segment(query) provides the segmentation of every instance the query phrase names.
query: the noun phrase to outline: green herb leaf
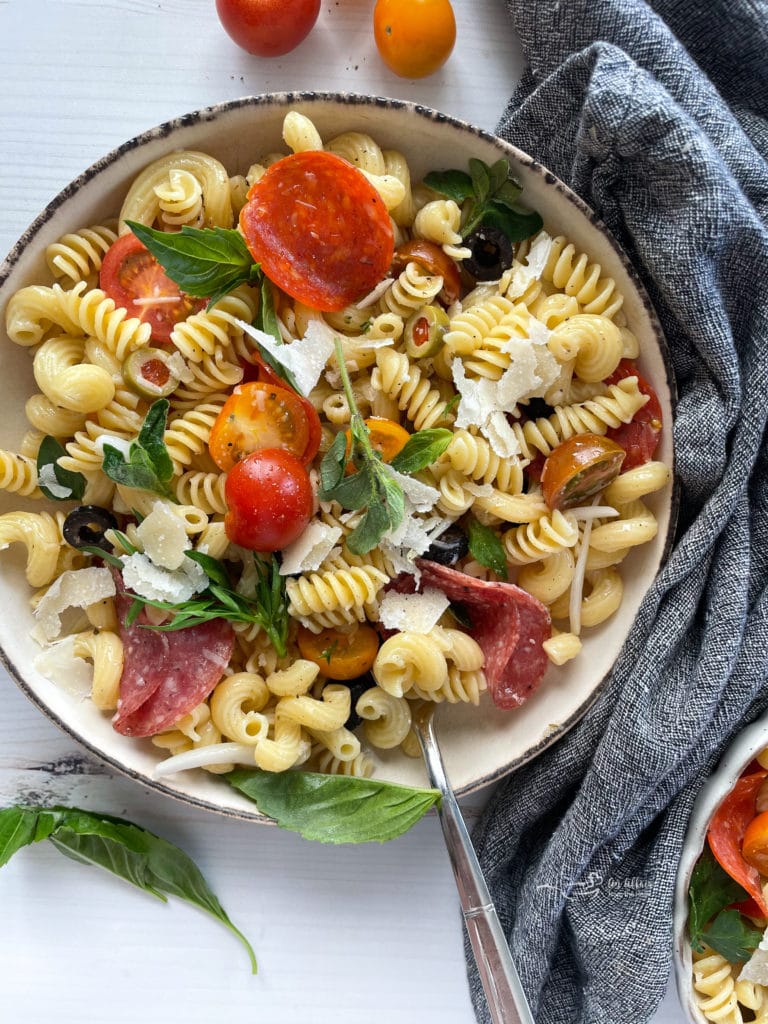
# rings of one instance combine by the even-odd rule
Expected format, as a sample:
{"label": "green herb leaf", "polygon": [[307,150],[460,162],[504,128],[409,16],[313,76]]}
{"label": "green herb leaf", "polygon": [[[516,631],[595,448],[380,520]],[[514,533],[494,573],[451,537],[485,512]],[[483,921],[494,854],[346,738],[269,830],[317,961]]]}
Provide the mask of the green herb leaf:
{"label": "green herb leaf", "polygon": [[470,174],[472,182],[474,196],[477,203],[483,204],[488,198],[491,188],[491,181],[490,168],[482,161],[476,158],[469,158],[469,164]]}
{"label": "green herb leaf", "polygon": [[477,562],[493,571],[503,580],[508,580],[508,572],[505,552],[501,540],[491,528],[482,524],[474,518],[470,518],[468,525],[469,552]]}
{"label": "green herb leaf", "polygon": [[127,460],[121,451],[108,444],[104,445],[103,471],[111,479],[126,486],[151,492],[176,502],[176,496],[168,485],[173,475],[173,464],[164,442],[165,426],[170,405],[167,399],[159,399],[150,408],[137,438],[130,446]]}
{"label": "green herb leaf", "polygon": [[436,462],[446,449],[453,436],[452,431],[442,428],[431,428],[414,432],[401,450],[391,461],[392,468],[402,473],[413,474]]}
{"label": "green herb leaf", "polygon": [[243,944],[248,952],[253,972],[257,973],[254,951],[246,938],[233,924],[193,861],[178,847],[126,820],[107,815],[100,815],[75,808],[59,807],[48,808],[16,805],[0,810],[0,865],[4,864],[22,846],[48,838],[59,851],[78,862],[100,866],[163,901],[173,895],[200,908],[224,924]]}
{"label": "green herb leaf", "polygon": [[437,171],[430,172],[424,177],[423,182],[427,187],[453,200],[460,205],[465,200],[473,196],[473,184],[470,175],[463,171],[457,170]]}
{"label": "green herb leaf", "polygon": [[257,804],[261,812],[275,819],[282,828],[298,832],[306,839],[335,844],[342,843],[383,842],[394,838],[409,830],[431,807],[439,805],[440,795],[437,790],[412,788],[369,779],[325,775],[300,771],[273,773],[257,770],[236,770],[223,776],[229,783]]}
{"label": "green herb leaf", "polygon": [[237,230],[218,227],[198,229],[184,225],[179,232],[160,231],[132,221],[126,221],[128,226],[161,265],[169,277],[189,296],[209,299],[208,308],[239,285],[257,283],[261,276],[259,266],[253,259],[242,236]]}
{"label": "green herb leaf", "polygon": [[762,938],[762,932],[754,927],[741,913],[734,909],[721,911],[704,932],[703,941],[726,959],[730,963],[738,963],[748,960],[759,944]]}
{"label": "green herb leaf", "polygon": [[347,440],[345,432],[341,431],[336,436],[331,446],[323,457],[320,467],[320,487],[323,493],[329,493],[340,483],[344,475],[347,458],[346,452],[347,446]]}
{"label": "green herb leaf", "polygon": [[79,473],[65,470],[58,463],[58,459],[68,453],[56,438],[46,435],[41,442],[37,457],[37,468],[38,476],[49,465],[53,467],[53,473],[58,484],[68,489],[70,493],[65,496],[58,496],[52,493],[49,488],[38,480],[38,485],[43,494],[51,500],[80,500],[83,496],[87,483],[85,476]]}
{"label": "green herb leaf", "polygon": [[[271,284],[267,278],[263,277],[261,282],[260,305],[252,325],[271,337],[282,346],[283,342],[275,309],[273,293]],[[256,346],[262,360],[283,380],[294,390],[300,393],[294,374],[274,357],[270,351],[254,339],[250,339]]]}
{"label": "green herb leaf", "polygon": [[516,205],[522,192],[522,187],[515,181],[508,179],[498,188],[494,191],[494,205],[501,205],[516,209]]}
{"label": "green herb leaf", "polygon": [[510,242],[517,242],[529,237],[539,231],[543,225],[543,220],[537,212],[518,210],[496,202],[491,202],[486,208],[481,219],[481,223],[496,227],[506,235]]}
{"label": "green herb leaf", "polygon": [[749,897],[744,888],[728,875],[716,860],[709,847],[706,845],[692,873],[689,888],[689,911],[688,926],[692,947],[699,952],[703,949],[703,934],[707,923],[726,907],[744,900]]}

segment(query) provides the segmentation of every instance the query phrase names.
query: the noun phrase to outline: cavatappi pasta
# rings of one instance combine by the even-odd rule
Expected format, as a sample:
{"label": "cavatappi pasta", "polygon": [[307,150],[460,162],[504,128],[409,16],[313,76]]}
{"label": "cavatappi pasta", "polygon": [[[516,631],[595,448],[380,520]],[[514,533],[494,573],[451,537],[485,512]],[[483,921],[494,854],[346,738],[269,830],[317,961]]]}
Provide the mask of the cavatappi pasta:
{"label": "cavatappi pasta", "polygon": [[[587,432],[603,436],[631,422],[649,399],[634,373],[616,374],[622,359],[638,356],[637,340],[625,318],[616,282],[566,238],[544,230],[517,245],[513,262],[495,281],[475,282],[465,269],[460,296],[445,306],[443,275],[411,258],[368,296],[336,313],[319,313],[272,286],[279,333],[287,346],[318,326],[339,338],[359,413],[393,420],[409,433],[438,426],[453,433],[444,454],[417,476],[429,499],[409,512],[417,542],[387,540],[365,555],[354,555],[345,543],[361,514],[315,498],[313,520],[331,542],[315,562],[305,559],[285,579],[290,624],[286,655],[279,655],[259,625],[236,623],[234,652],[221,680],[201,704],[152,739],[157,748],[182,758],[174,764],[221,772],[240,762],[276,772],[299,766],[336,774],[371,775],[370,747],[415,753],[410,712],[415,701],[478,704],[486,690],[483,650],[448,611],[427,626],[383,631],[363,689],[328,676],[322,663],[301,656],[300,637],[330,630],[343,637],[380,621],[389,583],[447,527],[474,519],[492,531],[508,564],[509,577],[549,608],[555,628],[543,647],[554,666],[579,656],[582,632],[608,620],[622,602],[621,561],[630,549],[653,538],[657,524],[647,498],[670,480],[666,465],[650,460],[620,473],[591,505],[561,511],[547,507],[539,482],[542,460],[563,442]],[[460,270],[472,253],[461,232],[465,209],[414,180],[406,156],[359,131],[324,139],[309,119],[295,111],[284,119],[284,152],[253,153],[248,168],[227,168],[206,153],[179,150],[153,162],[136,177],[110,223],[73,229],[45,251],[50,278],[17,290],[4,310],[7,339],[30,350],[36,389],[25,406],[31,429],[19,451],[0,450],[0,489],[41,505],[0,515],[0,549],[16,543],[26,549],[26,576],[36,601],[67,572],[87,563],[62,540],[62,512],[51,513],[40,487],[54,487],[50,473],[41,478],[35,456],[45,434],[64,448],[58,465],[87,479],[85,502],[111,508],[132,545],[150,553],[159,545],[153,512],[163,509],[163,530],[179,531],[185,545],[224,561],[245,577],[247,554],[230,543],[224,528],[226,475],[209,456],[208,441],[222,406],[259,356],[247,329],[259,310],[259,289],[244,283],[206,309],[197,306],[171,330],[167,345],[177,375],[164,440],[173,468],[172,499],[114,484],[103,472],[104,444],[123,446],[134,440],[151,405],[126,379],[126,360],[155,344],[149,323],[132,317],[98,286],[105,254],[134,220],[170,232],[186,227],[235,227],[248,190],[282,155],[325,149],[354,164],[376,188],[393,223],[396,243],[420,240],[436,247]],[[111,599],[100,596],[84,604],[70,651],[93,666],[93,702],[106,713],[117,706],[124,652]],[[352,411],[332,355],[307,397],[320,415],[322,437],[312,477],[316,492],[318,463],[338,433],[348,428]],[[426,311],[437,308],[446,323],[437,346],[421,357],[408,345]],[[478,579],[497,579],[492,570],[468,553],[455,566]]]}

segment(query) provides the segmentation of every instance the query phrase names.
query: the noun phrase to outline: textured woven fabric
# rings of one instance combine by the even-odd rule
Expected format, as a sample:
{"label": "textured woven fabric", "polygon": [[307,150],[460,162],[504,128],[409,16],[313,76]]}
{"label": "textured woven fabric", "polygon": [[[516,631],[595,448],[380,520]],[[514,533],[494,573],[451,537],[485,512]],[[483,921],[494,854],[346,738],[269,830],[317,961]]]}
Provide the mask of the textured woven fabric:
{"label": "textured woven fabric", "polygon": [[[768,389],[768,6],[755,0],[511,0],[507,3],[529,67],[498,128],[499,134],[533,155],[573,187],[602,217],[638,269],[660,316],[670,345],[679,395],[673,438],[683,507],[674,551],[645,600],[604,692],[585,718],[562,741],[499,787],[473,837],[538,1023],[641,1022],[650,1018],[666,987],[672,954],[672,901],[676,867],[695,794],[734,734],[768,706],[768,453],[764,442]],[[469,967],[478,1020],[490,1019],[475,971]]]}

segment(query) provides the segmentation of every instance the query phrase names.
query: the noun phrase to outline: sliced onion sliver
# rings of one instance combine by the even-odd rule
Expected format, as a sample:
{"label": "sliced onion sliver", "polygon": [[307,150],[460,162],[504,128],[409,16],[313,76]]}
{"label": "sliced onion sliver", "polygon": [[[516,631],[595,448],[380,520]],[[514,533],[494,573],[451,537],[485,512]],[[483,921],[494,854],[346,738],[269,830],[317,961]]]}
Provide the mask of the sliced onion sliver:
{"label": "sliced onion sliver", "polygon": [[567,514],[573,516],[578,519],[587,520],[598,518],[613,518],[620,514],[618,510],[611,506],[584,506],[566,510]]}
{"label": "sliced onion sliver", "polygon": [[158,779],[178,772],[200,767],[223,764],[235,763],[254,766],[254,746],[230,742],[199,747],[177,754],[160,762],[153,771],[153,778]]}

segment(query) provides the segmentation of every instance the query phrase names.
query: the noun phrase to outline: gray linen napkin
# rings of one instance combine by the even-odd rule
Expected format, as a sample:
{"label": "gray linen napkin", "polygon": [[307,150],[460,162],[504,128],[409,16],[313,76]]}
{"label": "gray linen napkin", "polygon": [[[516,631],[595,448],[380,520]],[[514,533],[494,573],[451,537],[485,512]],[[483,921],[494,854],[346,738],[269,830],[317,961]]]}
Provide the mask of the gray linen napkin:
{"label": "gray linen napkin", "polygon": [[[538,1023],[647,1021],[663,995],[671,963],[673,879],[694,796],[733,735],[768,705],[768,448],[764,443],[768,395],[768,5],[757,0],[511,0],[507,4],[530,64],[497,132],[533,155],[571,185],[604,219],[640,272],[668,335],[679,393],[674,435],[682,508],[675,549],[644,602],[605,689],[586,717],[563,740],[499,787],[473,837]],[[478,1020],[489,1019],[476,971],[469,967]]]}

